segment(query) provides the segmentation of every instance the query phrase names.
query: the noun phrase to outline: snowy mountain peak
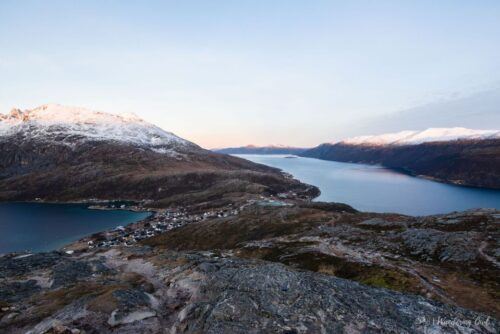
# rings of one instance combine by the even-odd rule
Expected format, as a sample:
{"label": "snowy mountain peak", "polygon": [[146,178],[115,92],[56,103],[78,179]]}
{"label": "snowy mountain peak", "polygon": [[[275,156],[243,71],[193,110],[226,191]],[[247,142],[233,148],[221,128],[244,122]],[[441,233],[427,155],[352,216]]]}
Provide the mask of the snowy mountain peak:
{"label": "snowy mountain peak", "polygon": [[458,127],[452,128],[431,128],[421,131],[404,131],[379,135],[367,136],[362,136],[350,138],[340,141],[340,143],[355,145],[414,145],[427,142],[442,141],[449,141],[463,139],[479,139],[500,138],[500,130],[476,130]]}
{"label": "snowy mountain peak", "polygon": [[9,114],[4,115],[0,114],[0,137],[19,136],[29,139],[55,142],[59,144],[74,144],[78,141],[111,141],[124,142],[148,148],[160,152],[165,152],[175,146],[197,146],[194,144],[143,120],[134,114],[118,115],[76,107],[71,107],[54,104],[46,104],[30,110],[13,109]]}
{"label": "snowy mountain peak", "polygon": [[132,122],[139,123],[146,123],[134,114],[128,114],[118,115],[76,107],[70,107],[57,104],[46,104],[30,110],[22,111],[19,109],[14,109],[7,115],[3,115],[3,120],[10,123],[14,123],[17,121],[33,121],[42,122],[48,124],[58,124],[99,123],[128,123]]}

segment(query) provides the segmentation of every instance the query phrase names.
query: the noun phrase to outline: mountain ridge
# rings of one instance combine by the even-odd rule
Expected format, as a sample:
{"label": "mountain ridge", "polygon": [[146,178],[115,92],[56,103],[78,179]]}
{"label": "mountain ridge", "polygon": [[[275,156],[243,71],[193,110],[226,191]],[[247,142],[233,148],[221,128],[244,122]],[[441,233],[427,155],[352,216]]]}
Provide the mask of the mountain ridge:
{"label": "mountain ridge", "polygon": [[0,137],[20,134],[31,139],[36,139],[61,144],[71,145],[78,141],[111,141],[128,143],[165,153],[169,149],[181,146],[194,149],[199,147],[192,142],[188,141],[145,121],[133,114],[118,115],[76,107],[69,107],[56,104],[48,104],[29,110],[22,111],[14,108],[8,115],[0,115]]}
{"label": "mountain ridge", "polygon": [[154,202],[158,205],[168,205],[168,198],[175,197],[178,202],[184,200],[183,196],[205,198],[224,198],[248,194],[275,193],[292,189],[309,191],[315,188],[286,177],[277,169],[247,161],[239,158],[211,152],[173,134],[133,116],[126,117],[79,108],[56,105],[46,105],[27,111],[16,110],[0,118],[0,200],[33,200],[38,198],[51,201],[77,201],[93,199],[123,199],[139,201],[145,200]]}

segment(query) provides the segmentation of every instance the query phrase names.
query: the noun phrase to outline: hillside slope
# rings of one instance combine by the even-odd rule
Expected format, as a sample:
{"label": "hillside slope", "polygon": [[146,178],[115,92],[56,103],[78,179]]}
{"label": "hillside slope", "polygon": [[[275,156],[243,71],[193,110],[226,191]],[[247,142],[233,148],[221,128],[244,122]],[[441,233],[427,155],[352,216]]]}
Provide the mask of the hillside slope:
{"label": "hillside slope", "polygon": [[316,190],[283,176],[278,170],[241,159],[211,152],[133,116],[120,116],[82,109],[52,105],[46,105],[29,111],[14,110],[8,115],[0,116],[0,200],[33,200],[68,201],[98,199],[104,200],[111,199],[144,200],[153,201],[159,205],[167,204],[166,199],[175,196],[177,200],[183,200],[182,194],[197,194],[197,200],[212,199],[240,193],[252,194],[281,192],[293,189],[300,191]]}

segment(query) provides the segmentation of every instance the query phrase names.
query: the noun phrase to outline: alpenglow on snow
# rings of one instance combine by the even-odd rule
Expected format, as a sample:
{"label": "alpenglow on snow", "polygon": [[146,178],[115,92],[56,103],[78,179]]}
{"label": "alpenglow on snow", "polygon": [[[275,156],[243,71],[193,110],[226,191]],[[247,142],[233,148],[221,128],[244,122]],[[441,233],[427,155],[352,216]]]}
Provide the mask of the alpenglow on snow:
{"label": "alpenglow on snow", "polygon": [[4,115],[0,114],[0,137],[21,136],[27,139],[53,142],[59,144],[65,144],[72,145],[77,142],[86,141],[108,141],[121,142],[150,149],[162,153],[176,147],[198,147],[192,143],[143,120],[135,115],[131,114],[118,115],[81,108],[63,106],[56,104],[46,104],[31,110],[22,111],[14,108],[9,114]]}
{"label": "alpenglow on snow", "polygon": [[427,142],[448,141],[464,139],[489,139],[500,138],[500,130],[476,130],[458,127],[453,128],[431,128],[421,131],[404,131],[379,135],[367,136],[362,136],[345,139],[334,143],[340,143],[352,145],[415,145]]}

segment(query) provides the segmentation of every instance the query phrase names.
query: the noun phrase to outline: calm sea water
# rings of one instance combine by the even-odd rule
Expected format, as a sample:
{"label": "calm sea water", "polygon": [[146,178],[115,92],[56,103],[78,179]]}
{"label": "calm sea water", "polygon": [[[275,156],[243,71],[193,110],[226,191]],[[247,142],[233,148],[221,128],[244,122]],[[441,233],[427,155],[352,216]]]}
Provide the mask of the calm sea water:
{"label": "calm sea water", "polygon": [[[256,162],[279,168],[293,175],[300,180],[319,187],[322,194],[317,200],[347,203],[355,208],[363,211],[382,212],[395,212],[413,215],[422,215],[442,213],[480,207],[488,207],[500,209],[500,191],[454,186],[413,177],[376,166],[335,162],[306,158],[287,158],[281,155],[239,155],[240,157]],[[57,249],[68,243],[90,234],[121,225],[125,225],[145,218],[149,214],[121,210],[107,211],[87,209],[86,205],[27,203],[0,203],[0,253],[28,250],[35,251],[43,251]]]}
{"label": "calm sea water", "polygon": [[317,200],[347,203],[358,210],[376,212],[395,212],[412,215],[423,215],[443,213],[481,207],[500,209],[500,191],[457,186],[440,183],[410,176],[380,167],[367,165],[336,162],[307,158],[287,158],[281,155],[238,155],[239,157],[278,168],[293,175],[298,179],[306,183],[320,187],[321,195]]}
{"label": "calm sea water", "polygon": [[86,205],[70,204],[15,203],[0,203],[0,253],[29,250],[37,252],[57,249],[68,243],[79,239],[84,236],[107,229],[131,223],[147,217],[150,213],[143,213],[119,210],[95,210],[87,209]]}

